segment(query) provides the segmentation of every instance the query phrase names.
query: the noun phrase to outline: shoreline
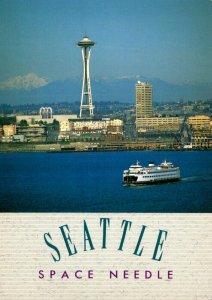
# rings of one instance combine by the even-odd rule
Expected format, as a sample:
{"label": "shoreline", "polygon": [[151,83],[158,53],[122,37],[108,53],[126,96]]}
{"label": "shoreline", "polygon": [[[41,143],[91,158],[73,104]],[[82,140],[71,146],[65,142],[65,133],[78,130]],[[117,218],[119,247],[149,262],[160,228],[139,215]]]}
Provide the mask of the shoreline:
{"label": "shoreline", "polygon": [[137,144],[129,146],[123,144],[115,145],[117,144],[105,145],[101,145],[100,147],[78,148],[70,147],[70,145],[54,144],[8,144],[0,144],[0,154],[13,153],[45,153],[56,154],[71,153],[104,152],[112,152],[135,151],[153,151],[157,152],[164,151],[185,151],[189,152],[194,151],[211,151],[212,148],[196,148],[186,149],[182,147],[177,148],[169,147],[146,147],[143,145]]}

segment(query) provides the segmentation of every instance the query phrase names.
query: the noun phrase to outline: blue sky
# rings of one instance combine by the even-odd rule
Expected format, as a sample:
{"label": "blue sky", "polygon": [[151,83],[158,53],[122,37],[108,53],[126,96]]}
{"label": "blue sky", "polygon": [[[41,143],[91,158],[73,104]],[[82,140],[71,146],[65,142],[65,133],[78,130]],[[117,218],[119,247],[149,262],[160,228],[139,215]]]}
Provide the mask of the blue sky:
{"label": "blue sky", "polygon": [[197,82],[210,82],[212,77],[212,65],[211,61],[212,45],[212,0],[206,0],[89,0],[0,0],[0,82],[10,77],[27,74],[31,72],[51,80],[64,79],[82,75],[82,61],[80,49],[76,47],[76,43],[86,34],[97,43],[91,52],[91,78],[104,77],[108,78],[115,77],[133,77],[137,75],[158,78],[174,83]]}

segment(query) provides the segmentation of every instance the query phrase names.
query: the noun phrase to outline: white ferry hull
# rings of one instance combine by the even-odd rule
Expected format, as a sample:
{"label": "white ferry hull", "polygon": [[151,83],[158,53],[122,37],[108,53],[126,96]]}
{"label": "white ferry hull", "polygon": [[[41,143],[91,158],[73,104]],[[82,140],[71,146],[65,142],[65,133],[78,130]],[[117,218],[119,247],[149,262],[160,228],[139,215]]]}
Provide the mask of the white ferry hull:
{"label": "white ferry hull", "polygon": [[154,178],[146,180],[142,179],[144,178],[139,178],[139,176],[134,176],[130,175],[128,176],[124,176],[123,179],[123,184],[128,185],[145,185],[158,184],[172,182],[176,182],[180,180],[180,175],[179,177],[175,177],[155,178],[154,180]]}

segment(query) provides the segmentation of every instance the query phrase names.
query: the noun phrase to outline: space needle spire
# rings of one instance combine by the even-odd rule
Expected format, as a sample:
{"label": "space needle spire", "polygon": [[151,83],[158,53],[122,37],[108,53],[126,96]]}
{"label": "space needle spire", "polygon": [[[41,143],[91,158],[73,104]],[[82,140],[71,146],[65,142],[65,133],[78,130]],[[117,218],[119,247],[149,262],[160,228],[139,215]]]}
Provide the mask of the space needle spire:
{"label": "space needle spire", "polygon": [[89,71],[90,55],[91,47],[93,47],[95,43],[92,41],[86,36],[80,41],[79,41],[77,45],[82,49],[83,69],[84,69],[83,73],[82,92],[81,97],[80,114],[80,118],[82,118],[83,109],[84,110],[88,112],[90,117],[93,117],[94,113],[93,114],[94,107],[92,101],[91,87],[90,80],[90,69]]}

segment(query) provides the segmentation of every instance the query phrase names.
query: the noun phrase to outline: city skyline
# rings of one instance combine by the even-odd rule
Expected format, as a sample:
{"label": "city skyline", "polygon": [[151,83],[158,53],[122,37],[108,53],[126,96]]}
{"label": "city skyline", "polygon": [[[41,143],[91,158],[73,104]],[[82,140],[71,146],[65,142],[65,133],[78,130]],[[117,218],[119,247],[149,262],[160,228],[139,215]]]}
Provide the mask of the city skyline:
{"label": "city skyline", "polygon": [[[212,40],[209,31],[211,26],[212,2],[208,0],[184,0],[180,1],[156,0],[149,1],[145,0],[139,1],[100,1],[94,0],[90,2],[71,0],[53,1],[0,0],[1,33],[2,43],[0,50],[1,69],[0,74],[0,82],[5,81],[9,78],[34,73],[40,78],[40,84],[44,85],[46,81],[62,80],[82,76],[81,63],[81,57],[76,46],[77,40],[86,34],[92,37],[97,44],[95,50],[95,62],[91,62],[92,78],[134,78],[138,75],[156,78],[177,84],[186,83],[205,83],[211,81],[212,70],[210,57]],[[104,51],[104,59],[101,58]]]}

